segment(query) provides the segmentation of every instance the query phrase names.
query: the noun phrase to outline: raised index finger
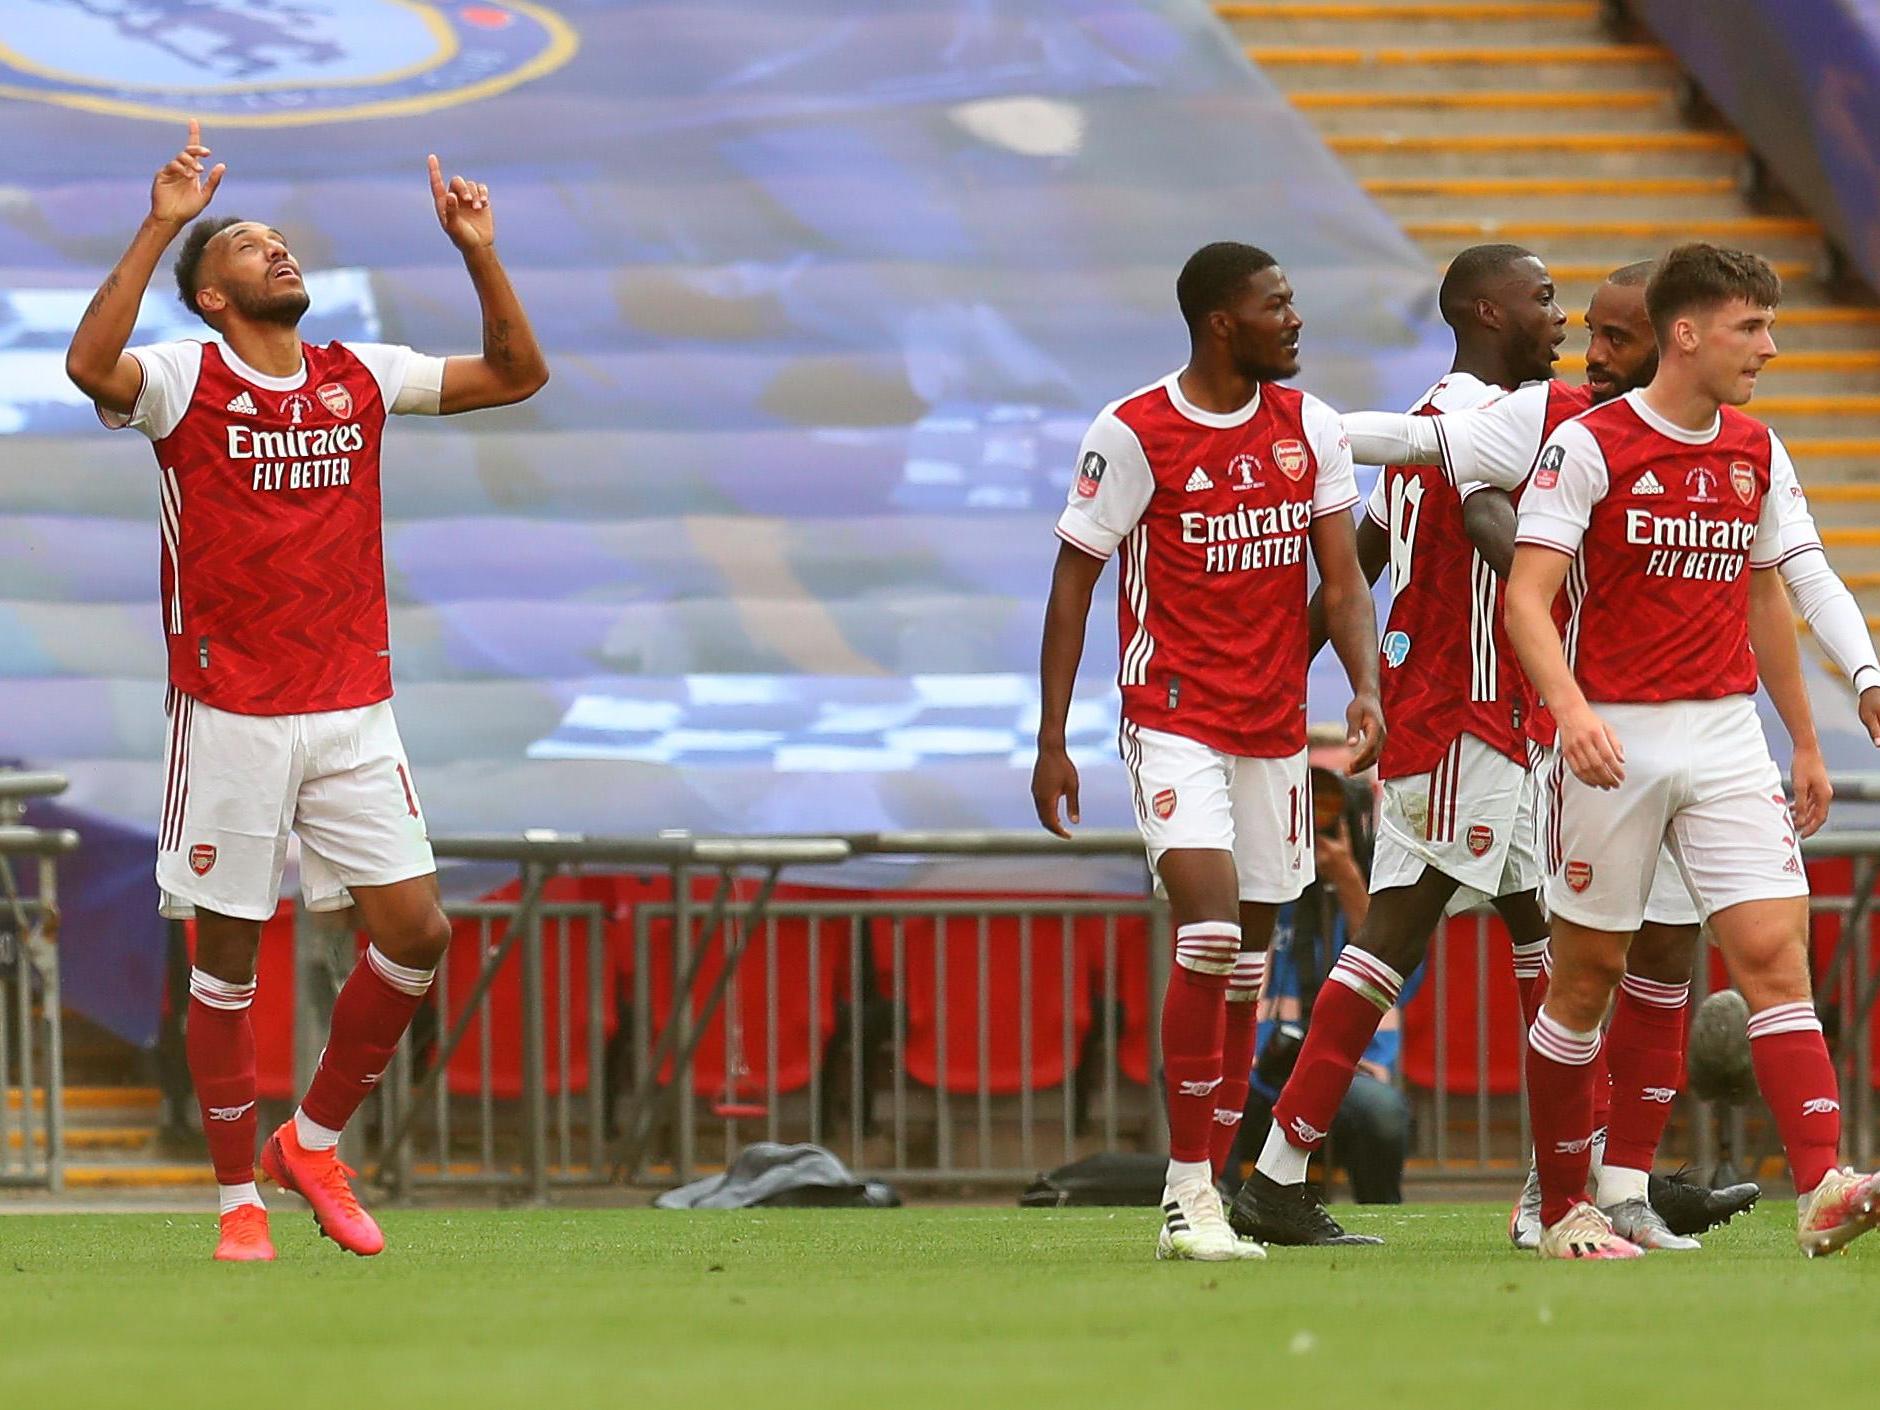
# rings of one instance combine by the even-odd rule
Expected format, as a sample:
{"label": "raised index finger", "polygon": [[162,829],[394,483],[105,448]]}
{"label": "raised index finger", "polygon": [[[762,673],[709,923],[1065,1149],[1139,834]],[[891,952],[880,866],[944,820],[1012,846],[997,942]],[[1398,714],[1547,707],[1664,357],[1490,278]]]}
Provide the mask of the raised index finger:
{"label": "raised index finger", "polygon": [[435,199],[441,199],[445,192],[439,159],[434,153],[428,156],[428,170],[430,185]]}
{"label": "raised index finger", "polygon": [[200,146],[200,124],[198,119],[192,117],[188,121],[188,135],[186,145],[190,147]]}

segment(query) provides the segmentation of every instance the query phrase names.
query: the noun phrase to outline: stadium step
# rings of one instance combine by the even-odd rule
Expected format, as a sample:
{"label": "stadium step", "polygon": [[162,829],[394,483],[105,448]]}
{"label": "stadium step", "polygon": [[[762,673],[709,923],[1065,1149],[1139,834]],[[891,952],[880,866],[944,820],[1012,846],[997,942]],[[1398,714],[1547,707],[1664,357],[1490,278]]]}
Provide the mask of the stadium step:
{"label": "stadium step", "polygon": [[1784,354],[1772,364],[1752,409],[1771,421],[1793,449],[1836,562],[1868,594],[1880,594],[1880,527],[1880,491],[1871,469],[1880,451],[1880,307],[1846,305],[1824,281],[1827,253],[1814,222],[1789,213],[1752,207],[1744,195],[1751,164],[1740,134],[1692,123],[1676,61],[1642,28],[1609,29],[1608,6],[1564,0],[1372,0],[1262,0],[1214,7],[1233,38],[1320,131],[1331,150],[1440,268],[1462,246],[1496,239],[1526,244],[1547,260],[1574,325],[1559,371],[1572,378],[1583,372],[1583,313],[1592,292],[1614,266],[1655,255],[1683,238],[1709,238],[1757,250],[1773,263],[1786,285],[1775,337]]}

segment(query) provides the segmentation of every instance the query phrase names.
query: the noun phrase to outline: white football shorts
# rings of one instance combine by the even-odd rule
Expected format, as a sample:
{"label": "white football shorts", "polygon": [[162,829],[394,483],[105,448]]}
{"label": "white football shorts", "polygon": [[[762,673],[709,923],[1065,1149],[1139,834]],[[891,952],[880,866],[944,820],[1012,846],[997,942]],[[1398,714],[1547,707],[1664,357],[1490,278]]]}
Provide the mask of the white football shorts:
{"label": "white football shorts", "polygon": [[1661,848],[1667,848],[1703,919],[1744,901],[1807,896],[1808,882],[1779,771],[1772,760],[1751,697],[1739,695],[1713,700],[1642,704],[1596,704],[1594,708],[1616,732],[1625,751],[1625,780],[1616,790],[1595,789],[1580,782],[1557,756],[1549,775],[1551,819],[1547,836],[1549,910],[1575,923],[1610,932],[1632,932],[1645,919]]}
{"label": "white football shorts", "polygon": [[1473,735],[1460,734],[1432,772],[1386,780],[1382,787],[1371,881],[1372,892],[1414,884],[1430,867],[1460,884],[1446,911],[1453,914],[1498,897],[1538,891],[1541,881],[1534,816],[1534,785],[1528,766],[1501,753]]}
{"label": "white football shorts", "polygon": [[1125,719],[1120,730],[1120,748],[1132,782],[1134,806],[1152,870],[1170,849],[1213,849],[1231,852],[1238,876],[1239,900],[1276,904],[1294,900],[1315,877],[1313,815],[1306,750],[1279,759],[1232,756],[1185,737],[1138,727]]}
{"label": "white football shorts", "polygon": [[302,840],[302,894],[312,910],[338,910],[351,903],[347,887],[391,884],[436,870],[421,808],[389,700],[357,709],[281,716],[253,716],[221,711],[173,690],[170,694],[165,790],[156,871],[164,916],[187,919],[198,906],[223,915],[265,921],[275,913],[292,831]]}

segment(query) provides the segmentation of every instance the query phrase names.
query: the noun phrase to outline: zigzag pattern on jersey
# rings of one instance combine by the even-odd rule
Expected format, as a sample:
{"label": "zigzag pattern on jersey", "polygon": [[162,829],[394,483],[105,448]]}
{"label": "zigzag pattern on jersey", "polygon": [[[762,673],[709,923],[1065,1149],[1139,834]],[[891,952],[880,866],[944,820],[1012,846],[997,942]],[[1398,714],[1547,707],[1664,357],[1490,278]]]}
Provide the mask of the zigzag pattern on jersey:
{"label": "zigzag pattern on jersey", "polygon": [[[244,386],[211,351],[206,350],[202,378],[184,423],[159,449],[176,470],[183,494],[180,533],[182,631],[169,638],[172,683],[181,691],[218,708],[249,714],[281,714],[349,708],[384,700],[391,692],[383,561],[378,448],[385,414],[375,380],[358,360],[336,347],[306,349],[309,389],[340,381],[352,398],[352,416],[366,435],[366,449],[352,455],[348,484],[310,490],[253,488],[254,463],[230,460],[224,442],[228,400]],[[277,406],[285,394],[255,389],[263,417],[245,424],[284,430]]]}

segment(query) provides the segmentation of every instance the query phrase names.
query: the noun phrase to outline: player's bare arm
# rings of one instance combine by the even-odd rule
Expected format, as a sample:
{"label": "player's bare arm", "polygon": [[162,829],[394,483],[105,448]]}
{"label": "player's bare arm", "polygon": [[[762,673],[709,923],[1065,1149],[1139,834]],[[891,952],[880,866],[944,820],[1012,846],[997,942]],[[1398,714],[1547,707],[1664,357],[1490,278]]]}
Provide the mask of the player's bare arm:
{"label": "player's bare arm", "polygon": [[1512,568],[1517,530],[1517,513],[1511,497],[1507,492],[1490,486],[1474,489],[1463,501],[1464,530],[1480,556],[1497,576],[1506,581]]}
{"label": "player's bare arm", "polygon": [[1505,596],[1504,617],[1508,633],[1529,679],[1552,708],[1558,724],[1560,751],[1577,778],[1590,786],[1605,789],[1617,787],[1624,777],[1624,751],[1616,734],[1590,706],[1572,673],[1550,608],[1561,589],[1571,560],[1564,552],[1525,543],[1516,547]]}
{"label": "player's bare arm", "polygon": [[[1389,561],[1389,533],[1366,513],[1358,517],[1355,533],[1357,555],[1366,583],[1374,586]],[[1322,587],[1314,590],[1308,605],[1308,660],[1316,659],[1328,639]]]}
{"label": "player's bare arm", "polygon": [[531,396],[549,381],[548,367],[525,312],[496,252],[493,212],[488,186],[456,174],[446,184],[437,155],[428,157],[428,171],[434,205],[441,227],[462,255],[482,312],[482,352],[477,355],[446,358],[439,405],[442,415],[516,403]]}
{"label": "player's bare arm", "polygon": [[1314,518],[1309,531],[1313,554],[1320,575],[1327,634],[1345,669],[1354,696],[1347,710],[1347,742],[1353,752],[1346,772],[1356,774],[1372,766],[1383,746],[1385,728],[1378,692],[1378,639],[1373,600],[1357,553],[1356,528],[1350,515],[1335,513]]}
{"label": "player's bare arm", "polygon": [[1748,626],[1751,646],[1755,655],[1758,675],[1792,741],[1793,818],[1801,836],[1811,836],[1825,822],[1833,794],[1828,771],[1820,749],[1812,709],[1804,679],[1791,602],[1778,573],[1765,569],[1751,572]]}
{"label": "player's bare arm", "polygon": [[1061,542],[1046,609],[1040,663],[1041,711],[1037,753],[1031,785],[1037,817],[1046,830],[1066,839],[1071,835],[1059,816],[1061,803],[1070,825],[1080,823],[1078,772],[1066,748],[1066,723],[1076,675],[1083,650],[1087,620],[1095,586],[1103,570],[1105,561]]}
{"label": "player's bare arm", "polygon": [[212,151],[201,142],[199,122],[191,119],[183,148],[154,175],[150,208],[124,255],[101,285],[75,330],[67,355],[66,372],[71,381],[102,409],[123,414],[131,413],[142,385],[142,368],[125,350],[133,333],[141,301],[159,261],[175,236],[209,205],[226,171],[222,163],[205,170],[204,161]]}

